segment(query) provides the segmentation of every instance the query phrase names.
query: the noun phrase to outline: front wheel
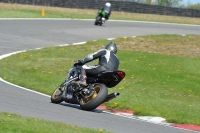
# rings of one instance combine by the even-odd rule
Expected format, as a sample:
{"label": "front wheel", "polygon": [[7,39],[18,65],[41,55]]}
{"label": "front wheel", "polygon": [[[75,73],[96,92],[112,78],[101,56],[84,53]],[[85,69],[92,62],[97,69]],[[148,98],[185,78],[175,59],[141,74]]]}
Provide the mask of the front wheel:
{"label": "front wheel", "polygon": [[52,103],[56,103],[57,104],[62,102],[63,101],[62,96],[63,93],[66,88],[64,87],[67,87],[63,84],[65,83],[62,84],[56,88],[54,92],[52,93],[51,97],[51,101]]}
{"label": "front wheel", "polygon": [[95,25],[96,25],[100,24],[101,26],[101,17],[99,16],[97,16],[95,21]]}
{"label": "front wheel", "polygon": [[80,99],[79,103],[82,110],[91,111],[95,109],[101,104],[104,102],[108,94],[108,90],[106,86],[103,84],[95,84],[94,87],[94,93],[89,97],[88,98],[84,98]]}

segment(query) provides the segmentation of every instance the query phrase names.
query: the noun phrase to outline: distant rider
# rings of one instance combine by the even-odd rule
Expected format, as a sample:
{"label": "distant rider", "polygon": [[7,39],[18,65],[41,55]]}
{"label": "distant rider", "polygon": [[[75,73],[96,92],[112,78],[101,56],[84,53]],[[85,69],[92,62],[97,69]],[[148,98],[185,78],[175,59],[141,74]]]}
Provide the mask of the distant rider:
{"label": "distant rider", "polygon": [[99,12],[104,11],[105,12],[105,16],[104,16],[106,20],[108,20],[111,14],[112,8],[111,9],[111,5],[108,1],[104,6],[104,7],[101,8]]}

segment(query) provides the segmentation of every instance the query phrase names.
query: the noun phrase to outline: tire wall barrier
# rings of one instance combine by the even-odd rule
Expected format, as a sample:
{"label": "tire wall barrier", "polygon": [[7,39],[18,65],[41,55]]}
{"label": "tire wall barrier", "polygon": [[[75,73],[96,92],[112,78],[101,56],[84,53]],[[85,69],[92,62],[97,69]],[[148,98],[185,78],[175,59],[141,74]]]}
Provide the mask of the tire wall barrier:
{"label": "tire wall barrier", "polygon": [[[195,17],[200,18],[200,10],[196,9],[178,8],[170,7],[155,5],[143,4],[135,2],[121,1],[110,0],[109,2],[112,4],[112,9],[113,11],[124,12],[137,13],[154,14],[165,15],[176,16]],[[0,2],[9,3],[25,4],[34,5],[46,6],[59,7],[71,8],[86,9],[99,9],[109,0],[0,0]]]}

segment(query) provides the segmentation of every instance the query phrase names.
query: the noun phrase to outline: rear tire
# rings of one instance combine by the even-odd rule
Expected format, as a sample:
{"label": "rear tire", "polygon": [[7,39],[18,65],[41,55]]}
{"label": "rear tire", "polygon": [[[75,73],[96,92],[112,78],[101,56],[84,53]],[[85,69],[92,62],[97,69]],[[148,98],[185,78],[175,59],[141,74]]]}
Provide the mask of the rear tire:
{"label": "rear tire", "polygon": [[58,86],[52,94],[51,97],[51,101],[52,103],[56,103],[57,104],[62,102],[63,101],[62,96],[62,95],[64,91],[66,86],[64,85],[63,84],[65,83],[61,84],[62,85]]}
{"label": "rear tire", "polygon": [[104,102],[108,94],[108,90],[106,86],[103,84],[96,84],[94,87],[95,92],[94,93],[93,95],[86,99],[87,98],[83,99],[80,99],[79,103],[82,110],[91,111],[95,109],[101,104]]}

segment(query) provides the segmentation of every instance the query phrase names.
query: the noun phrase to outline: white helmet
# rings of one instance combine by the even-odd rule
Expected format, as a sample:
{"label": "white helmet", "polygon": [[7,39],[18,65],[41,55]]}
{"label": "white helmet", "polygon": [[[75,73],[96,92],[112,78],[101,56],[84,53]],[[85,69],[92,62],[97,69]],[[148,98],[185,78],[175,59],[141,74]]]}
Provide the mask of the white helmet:
{"label": "white helmet", "polygon": [[110,7],[111,5],[108,1],[105,5],[105,6]]}

